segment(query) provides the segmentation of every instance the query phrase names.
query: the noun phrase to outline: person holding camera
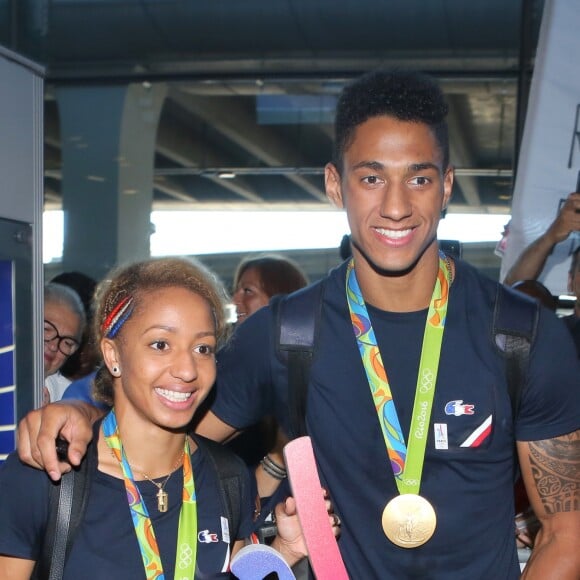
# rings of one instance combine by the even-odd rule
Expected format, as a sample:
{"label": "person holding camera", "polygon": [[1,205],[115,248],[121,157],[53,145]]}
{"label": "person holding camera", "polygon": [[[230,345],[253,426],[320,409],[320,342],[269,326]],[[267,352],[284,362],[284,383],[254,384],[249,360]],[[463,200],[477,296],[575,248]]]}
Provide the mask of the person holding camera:
{"label": "person holding camera", "polygon": [[[504,280],[504,284],[511,285],[522,280],[534,280],[538,278],[546,264],[547,259],[557,244],[565,240],[575,232],[580,232],[580,192],[574,192],[569,194],[557,216],[544,233],[532,243],[526,247],[507,274]],[[568,277],[568,290],[576,297],[574,312],[570,315],[562,318],[572,333],[578,354],[580,359],[580,245],[573,251]]]}

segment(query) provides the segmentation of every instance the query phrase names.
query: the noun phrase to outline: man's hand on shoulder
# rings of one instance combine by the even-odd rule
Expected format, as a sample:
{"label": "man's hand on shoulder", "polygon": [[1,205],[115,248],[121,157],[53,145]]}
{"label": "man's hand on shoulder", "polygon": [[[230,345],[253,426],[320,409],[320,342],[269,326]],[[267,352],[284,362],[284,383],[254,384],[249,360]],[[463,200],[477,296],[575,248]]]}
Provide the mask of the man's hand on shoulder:
{"label": "man's hand on shoulder", "polygon": [[[61,474],[68,472],[72,465],[79,465],[82,458],[86,452],[87,446],[92,438],[92,423],[98,419],[102,414],[100,410],[85,402],[70,400],[66,402],[57,402],[29,412],[19,423],[17,438],[17,448],[20,459],[31,466],[46,470],[53,481],[59,481]],[[56,450],[56,440],[58,436],[69,442],[68,451],[68,462],[59,461]]]}

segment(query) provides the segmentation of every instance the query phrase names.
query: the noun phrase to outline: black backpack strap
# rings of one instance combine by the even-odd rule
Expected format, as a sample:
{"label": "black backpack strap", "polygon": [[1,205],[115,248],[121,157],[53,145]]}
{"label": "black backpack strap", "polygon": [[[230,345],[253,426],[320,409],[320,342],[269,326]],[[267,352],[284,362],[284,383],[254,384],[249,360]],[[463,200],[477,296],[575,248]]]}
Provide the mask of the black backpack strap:
{"label": "black backpack strap", "polygon": [[511,400],[512,414],[514,421],[517,415],[525,382],[531,346],[535,338],[539,314],[539,304],[531,298],[506,286],[500,284],[497,289],[493,320],[493,332],[494,342],[506,360],[506,373],[508,384],[508,392]]}
{"label": "black backpack strap", "polygon": [[247,478],[247,468],[241,459],[240,459],[223,445],[196,434],[191,434],[192,437],[200,448],[210,460],[218,476],[220,499],[228,520],[231,545],[235,542],[242,521],[243,497],[249,495],[245,489]]}
{"label": "black backpack strap", "polygon": [[76,473],[72,471],[61,476],[60,484],[51,483],[49,494],[49,517],[41,557],[37,564],[37,574],[34,578],[55,580],[62,578],[66,556],[66,550],[71,520],[75,478]]}
{"label": "black backpack strap", "polygon": [[48,517],[41,554],[31,578],[35,580],[60,580],[63,576],[65,564],[69,554],[78,527],[83,518],[87,503],[90,485],[90,471],[97,463],[97,457],[96,444],[91,443],[89,447],[85,458],[78,467],[63,475],[59,483],[51,483],[49,488]]}
{"label": "black backpack strap", "polygon": [[276,351],[279,357],[286,361],[288,372],[290,428],[294,437],[306,435],[306,410],[307,392],[310,370],[315,350],[325,282],[323,280],[289,295],[280,297],[274,297],[270,303],[273,311],[276,324]]}

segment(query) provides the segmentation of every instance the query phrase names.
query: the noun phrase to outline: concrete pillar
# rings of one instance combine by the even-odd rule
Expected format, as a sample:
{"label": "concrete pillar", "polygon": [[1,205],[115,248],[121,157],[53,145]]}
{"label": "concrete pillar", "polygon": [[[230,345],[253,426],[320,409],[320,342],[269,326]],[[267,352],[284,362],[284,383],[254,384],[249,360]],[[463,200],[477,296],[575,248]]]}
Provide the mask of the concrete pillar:
{"label": "concrete pillar", "polygon": [[140,83],[121,86],[93,87],[61,87],[56,92],[59,108],[62,151],[62,181],[64,225],[63,271],[79,270],[100,280],[113,266],[131,261],[148,258],[150,254],[149,238],[151,233],[150,217],[153,193],[154,154],[158,121],[167,89],[165,85],[144,86]]}

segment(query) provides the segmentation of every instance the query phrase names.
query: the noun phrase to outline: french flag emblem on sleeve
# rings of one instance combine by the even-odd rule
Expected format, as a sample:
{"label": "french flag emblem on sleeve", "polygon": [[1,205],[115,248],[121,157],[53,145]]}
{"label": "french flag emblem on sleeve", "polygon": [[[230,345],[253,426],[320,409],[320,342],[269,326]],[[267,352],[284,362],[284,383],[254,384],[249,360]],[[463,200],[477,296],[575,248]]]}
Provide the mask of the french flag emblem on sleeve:
{"label": "french flag emblem on sleeve", "polygon": [[471,447],[473,448],[478,447],[490,436],[492,427],[492,415],[489,415],[482,424],[471,433],[459,447]]}

